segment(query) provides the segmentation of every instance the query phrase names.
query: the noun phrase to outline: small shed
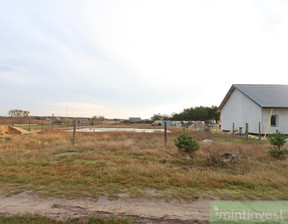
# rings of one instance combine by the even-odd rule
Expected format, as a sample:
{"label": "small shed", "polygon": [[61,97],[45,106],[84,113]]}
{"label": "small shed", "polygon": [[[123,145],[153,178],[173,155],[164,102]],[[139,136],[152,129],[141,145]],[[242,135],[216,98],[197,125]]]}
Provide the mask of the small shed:
{"label": "small shed", "polygon": [[271,134],[276,132],[276,130],[288,135],[288,85],[274,85],[252,84],[233,84],[230,88],[220,105],[218,112],[220,113],[221,125],[221,129],[224,131],[232,131],[234,123],[234,130],[241,129],[245,132],[245,124],[248,123],[248,132],[256,134],[260,133],[263,134]]}

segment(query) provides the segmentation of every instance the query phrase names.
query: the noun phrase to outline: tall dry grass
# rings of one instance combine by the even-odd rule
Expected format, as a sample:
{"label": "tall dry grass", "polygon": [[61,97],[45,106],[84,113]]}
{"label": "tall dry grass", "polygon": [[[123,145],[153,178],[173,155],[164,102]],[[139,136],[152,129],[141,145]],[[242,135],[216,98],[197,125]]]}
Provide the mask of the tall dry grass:
{"label": "tall dry grass", "polygon": [[[252,139],[247,141],[241,138],[233,138],[227,135],[202,132],[188,130],[189,134],[194,135],[200,144],[200,150],[196,152],[193,159],[188,159],[179,153],[174,144],[174,139],[183,129],[171,128],[172,132],[168,134],[168,142],[165,148],[163,133],[140,133],[118,132],[94,133],[78,133],[75,147],[71,147],[72,133],[54,130],[26,135],[6,137],[0,138],[0,186],[12,194],[27,190],[41,191],[43,194],[61,197],[92,197],[96,198],[104,193],[116,198],[121,192],[135,196],[194,199],[200,197],[231,199],[287,199],[288,191],[287,187],[288,181],[287,160],[276,160],[268,155],[269,143]],[[231,153],[237,156],[236,161],[228,166],[213,161],[213,156],[225,153]],[[214,144],[203,144],[202,139],[214,139]],[[146,189],[153,189],[153,194]]]}

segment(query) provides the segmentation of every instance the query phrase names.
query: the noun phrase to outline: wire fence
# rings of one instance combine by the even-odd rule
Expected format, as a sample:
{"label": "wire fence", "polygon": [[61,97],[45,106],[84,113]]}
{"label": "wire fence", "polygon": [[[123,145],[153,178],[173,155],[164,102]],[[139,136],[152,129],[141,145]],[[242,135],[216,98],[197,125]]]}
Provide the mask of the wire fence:
{"label": "wire fence", "polygon": [[[24,119],[14,119],[8,118],[10,119],[0,119],[0,125],[12,126],[19,127],[23,129],[28,131],[39,130],[49,129],[60,128],[69,128],[73,127],[73,119],[69,120],[64,120],[60,121],[56,120],[38,120],[32,119],[34,120]],[[76,123],[77,127],[81,127],[88,126],[92,125],[90,121],[88,120],[76,120]]]}
{"label": "wire fence", "polygon": [[151,121],[147,121],[145,120],[138,122],[133,122],[126,120],[108,120],[102,121],[104,120],[94,121],[96,120],[78,118],[60,119],[61,120],[55,119],[48,119],[44,117],[38,118],[40,119],[26,118],[20,118],[4,117],[0,117],[0,126],[2,125],[18,127],[28,131],[32,131],[48,129],[65,128],[69,128],[69,129],[73,128],[73,125],[75,121],[76,123],[76,127],[88,127],[102,125],[108,126],[123,125],[127,126],[134,125],[151,125],[152,123]]}

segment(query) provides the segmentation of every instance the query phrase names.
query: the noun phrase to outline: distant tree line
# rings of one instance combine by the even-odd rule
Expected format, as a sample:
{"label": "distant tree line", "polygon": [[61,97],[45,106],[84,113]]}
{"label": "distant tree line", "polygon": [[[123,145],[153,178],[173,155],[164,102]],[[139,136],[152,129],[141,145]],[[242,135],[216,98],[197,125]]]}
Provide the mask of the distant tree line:
{"label": "distant tree line", "polygon": [[27,118],[29,116],[30,112],[28,111],[17,109],[13,109],[9,111],[8,114],[10,117],[19,118]]}
{"label": "distant tree line", "polygon": [[154,121],[159,120],[163,120],[184,121],[194,121],[198,120],[207,122],[210,120],[214,120],[217,122],[219,119],[219,114],[216,114],[216,112],[218,108],[217,106],[206,107],[202,106],[197,106],[199,107],[193,107],[185,109],[182,112],[178,113],[172,113],[169,117],[169,115],[154,114],[151,119]]}

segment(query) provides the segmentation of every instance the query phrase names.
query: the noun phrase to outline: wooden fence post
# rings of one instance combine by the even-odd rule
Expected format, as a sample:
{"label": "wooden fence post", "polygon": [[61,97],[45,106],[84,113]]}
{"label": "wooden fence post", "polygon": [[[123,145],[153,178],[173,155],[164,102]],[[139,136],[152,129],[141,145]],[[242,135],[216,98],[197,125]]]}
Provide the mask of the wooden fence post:
{"label": "wooden fence post", "polygon": [[73,135],[72,142],[72,146],[74,146],[76,138],[76,120],[73,120]]}
{"label": "wooden fence post", "polygon": [[261,140],[261,123],[259,122],[258,130],[259,132],[259,140]]}
{"label": "wooden fence post", "polygon": [[233,121],[232,128],[232,135],[234,138],[235,130],[235,125]]}
{"label": "wooden fence post", "polygon": [[165,148],[167,145],[167,124],[165,120],[164,122],[164,140]]}
{"label": "wooden fence post", "polygon": [[248,123],[245,123],[245,135],[247,141],[248,139]]}

